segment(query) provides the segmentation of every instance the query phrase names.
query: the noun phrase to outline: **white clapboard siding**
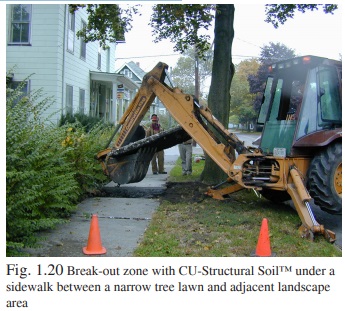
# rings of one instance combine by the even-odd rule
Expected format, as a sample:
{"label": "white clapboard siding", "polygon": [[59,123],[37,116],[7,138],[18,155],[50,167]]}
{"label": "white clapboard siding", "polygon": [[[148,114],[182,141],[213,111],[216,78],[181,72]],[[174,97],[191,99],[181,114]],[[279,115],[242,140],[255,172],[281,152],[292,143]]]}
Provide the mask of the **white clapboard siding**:
{"label": "white clapboard siding", "polygon": [[[82,26],[82,20],[87,23],[87,15],[85,10],[81,9],[76,12],[75,17],[74,52],[67,51],[67,43],[68,29],[67,25],[68,17],[68,5],[62,4],[32,4],[31,31],[31,36],[30,45],[14,45],[9,42],[9,33],[11,18],[11,4],[7,4],[7,53],[6,57],[7,71],[14,70],[14,80],[20,81],[30,76],[30,90],[43,89],[43,97],[53,97],[55,103],[47,113],[58,112],[53,119],[57,122],[62,111],[65,112],[66,90],[66,85],[73,85],[73,111],[77,112],[79,108],[79,89],[85,89],[85,113],[88,114],[90,103],[90,71],[105,71],[108,69],[111,74],[115,72],[114,64],[115,50],[115,44],[110,44],[110,50],[101,50],[102,62],[100,70],[97,67],[99,46],[98,42],[87,43],[86,48],[86,59],[81,59],[80,54],[81,41],[77,38],[76,33]],[[107,68],[107,53],[110,53],[110,68]]]}

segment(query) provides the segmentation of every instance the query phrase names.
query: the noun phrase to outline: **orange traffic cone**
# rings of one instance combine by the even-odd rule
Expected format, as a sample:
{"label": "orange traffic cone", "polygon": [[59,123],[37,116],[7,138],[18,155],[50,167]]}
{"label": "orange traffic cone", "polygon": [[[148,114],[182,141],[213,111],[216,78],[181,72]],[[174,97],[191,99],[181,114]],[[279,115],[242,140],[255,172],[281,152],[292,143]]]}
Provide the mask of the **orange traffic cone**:
{"label": "orange traffic cone", "polygon": [[95,213],[92,216],[90,227],[89,235],[88,239],[88,243],[86,247],[83,247],[83,253],[87,255],[92,255],[105,254],[106,250],[102,245],[99,227],[98,222],[98,217]]}
{"label": "orange traffic cone", "polygon": [[262,222],[262,223],[258,240],[258,242],[255,253],[251,255],[253,256],[262,257],[268,257],[275,256],[275,254],[271,252],[270,243],[269,233],[268,226],[268,222],[266,218],[264,218]]}

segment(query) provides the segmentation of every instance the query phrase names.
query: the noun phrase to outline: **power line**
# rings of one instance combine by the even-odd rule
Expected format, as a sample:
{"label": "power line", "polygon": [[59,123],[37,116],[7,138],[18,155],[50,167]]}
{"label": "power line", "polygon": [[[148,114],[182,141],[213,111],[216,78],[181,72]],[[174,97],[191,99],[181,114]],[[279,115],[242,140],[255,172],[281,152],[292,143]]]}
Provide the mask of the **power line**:
{"label": "power line", "polygon": [[[153,58],[167,56],[175,56],[186,57],[180,54],[162,54],[160,55],[156,55],[144,56],[140,56],[126,57],[116,58],[116,60],[136,59],[141,58]],[[258,58],[258,56],[248,55],[232,54],[232,57],[239,58]]]}
{"label": "power line", "polygon": [[138,56],[128,57],[116,58],[116,60],[134,59],[139,58],[149,58],[156,57],[171,56],[176,56],[181,55],[182,57],[182,55],[177,53],[175,54],[164,54],[158,55],[142,56]]}
{"label": "power line", "polygon": [[260,56],[245,55],[240,55],[232,54],[232,57],[243,58],[257,58]]}
{"label": "power line", "polygon": [[238,40],[246,43],[252,45],[261,49],[263,48],[253,43],[242,39],[237,37],[234,38]]}

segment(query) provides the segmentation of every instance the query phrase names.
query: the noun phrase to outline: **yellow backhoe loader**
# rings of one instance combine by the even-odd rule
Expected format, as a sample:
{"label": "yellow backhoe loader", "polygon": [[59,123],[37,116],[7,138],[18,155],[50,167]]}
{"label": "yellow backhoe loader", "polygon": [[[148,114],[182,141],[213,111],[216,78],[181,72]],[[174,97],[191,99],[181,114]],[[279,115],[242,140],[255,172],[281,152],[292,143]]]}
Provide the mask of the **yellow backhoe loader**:
{"label": "yellow backhoe loader", "polygon": [[[342,62],[314,56],[303,56],[275,63],[269,67],[270,74],[267,80],[258,121],[264,127],[258,147],[246,147],[235,134],[229,132],[212,114],[209,108],[203,106],[191,95],[182,93],[181,89],[168,86],[167,65],[160,62],[144,77],[141,87],[117,126],[105,149],[99,152],[97,156],[101,163],[104,171],[116,184],[123,184],[139,182],[146,176],[153,153],[171,147],[192,137],[209,157],[227,174],[228,178],[222,186],[210,187],[207,194],[218,200],[240,189],[253,189],[267,199],[277,202],[292,200],[302,222],[300,230],[302,236],[313,240],[315,234],[322,234],[332,243],[335,239],[335,234],[316,221],[310,206],[311,199],[325,211],[334,214],[340,214],[342,209],[342,153],[341,74]],[[147,138],[140,134],[140,123],[156,95],[180,126]],[[118,131],[118,136],[113,146],[108,147]]]}

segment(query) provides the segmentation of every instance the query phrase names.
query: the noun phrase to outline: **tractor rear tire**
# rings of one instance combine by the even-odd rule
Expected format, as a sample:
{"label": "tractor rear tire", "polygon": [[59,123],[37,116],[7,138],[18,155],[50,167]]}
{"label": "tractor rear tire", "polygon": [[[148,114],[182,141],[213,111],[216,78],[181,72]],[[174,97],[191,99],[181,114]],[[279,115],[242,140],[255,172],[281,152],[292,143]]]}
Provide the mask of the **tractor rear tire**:
{"label": "tractor rear tire", "polygon": [[311,162],[308,172],[308,180],[307,187],[316,205],[317,205],[324,211],[330,214],[342,214],[342,143],[336,143],[329,146],[324,150],[317,154]]}

